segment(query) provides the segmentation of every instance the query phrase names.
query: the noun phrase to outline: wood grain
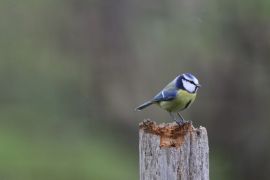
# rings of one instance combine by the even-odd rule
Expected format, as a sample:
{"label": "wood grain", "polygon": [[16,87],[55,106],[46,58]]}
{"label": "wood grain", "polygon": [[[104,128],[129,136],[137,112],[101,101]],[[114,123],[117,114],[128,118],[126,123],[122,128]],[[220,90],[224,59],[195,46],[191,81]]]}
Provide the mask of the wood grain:
{"label": "wood grain", "polygon": [[193,127],[191,123],[186,123],[180,127],[175,123],[162,124],[158,125],[150,120],[146,120],[139,124],[139,145],[140,167],[140,180],[209,180],[209,152],[207,132],[205,128],[201,127],[197,129]]}

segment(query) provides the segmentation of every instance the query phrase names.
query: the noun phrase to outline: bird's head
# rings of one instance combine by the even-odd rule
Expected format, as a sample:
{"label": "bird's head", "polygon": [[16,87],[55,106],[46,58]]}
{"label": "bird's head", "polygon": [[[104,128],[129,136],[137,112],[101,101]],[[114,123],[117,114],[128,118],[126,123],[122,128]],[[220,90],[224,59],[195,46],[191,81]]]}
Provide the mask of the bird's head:
{"label": "bird's head", "polygon": [[191,93],[196,93],[199,87],[201,87],[201,85],[200,85],[198,80],[195,76],[190,73],[185,73],[183,74],[178,76],[176,80],[176,86],[178,89],[182,89],[187,91]]}

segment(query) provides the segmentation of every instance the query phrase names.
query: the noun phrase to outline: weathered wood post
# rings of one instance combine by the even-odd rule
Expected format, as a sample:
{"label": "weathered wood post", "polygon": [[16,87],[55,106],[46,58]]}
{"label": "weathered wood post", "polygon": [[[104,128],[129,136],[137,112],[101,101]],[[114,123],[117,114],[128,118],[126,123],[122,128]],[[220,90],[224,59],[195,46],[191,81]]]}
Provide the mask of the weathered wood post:
{"label": "weathered wood post", "polygon": [[162,124],[158,125],[150,120],[146,120],[139,124],[139,141],[140,175],[140,180],[209,180],[209,152],[207,132],[205,128],[201,127],[197,129],[193,127],[191,123],[187,123],[180,127],[175,123]]}

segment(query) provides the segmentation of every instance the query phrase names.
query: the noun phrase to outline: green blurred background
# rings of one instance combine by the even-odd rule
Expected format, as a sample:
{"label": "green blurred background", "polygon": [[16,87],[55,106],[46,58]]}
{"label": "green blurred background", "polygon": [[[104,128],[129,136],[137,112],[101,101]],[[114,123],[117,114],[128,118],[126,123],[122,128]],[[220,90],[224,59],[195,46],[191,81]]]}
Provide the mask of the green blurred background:
{"label": "green blurred background", "polygon": [[204,126],[208,129],[210,146],[210,173],[211,179],[225,180],[230,179],[260,180],[269,179],[270,161],[270,110],[270,80],[270,1],[266,0],[249,1],[239,0],[204,0],[200,1],[190,0],[77,0],[48,0],[44,1],[24,0],[0,0],[0,115],[0,179],[9,180],[60,180],[88,179],[95,180],[135,180],[139,179],[138,158],[138,122],[148,117],[159,122],[171,122],[167,113],[154,106],[142,112],[134,112],[134,108],[154,95],[178,74],[190,71],[197,76],[203,86],[193,106],[183,114],[186,119],[192,120],[195,126]]}

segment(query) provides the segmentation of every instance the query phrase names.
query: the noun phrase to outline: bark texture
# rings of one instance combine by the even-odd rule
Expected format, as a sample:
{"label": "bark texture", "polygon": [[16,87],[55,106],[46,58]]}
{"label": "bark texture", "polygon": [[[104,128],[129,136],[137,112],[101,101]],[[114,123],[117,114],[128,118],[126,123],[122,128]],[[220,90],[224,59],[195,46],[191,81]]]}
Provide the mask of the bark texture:
{"label": "bark texture", "polygon": [[207,132],[204,127],[194,128],[191,123],[186,123],[180,127],[175,123],[162,124],[158,125],[150,120],[146,120],[139,125],[139,141],[140,175],[140,180],[209,180],[209,152]]}

